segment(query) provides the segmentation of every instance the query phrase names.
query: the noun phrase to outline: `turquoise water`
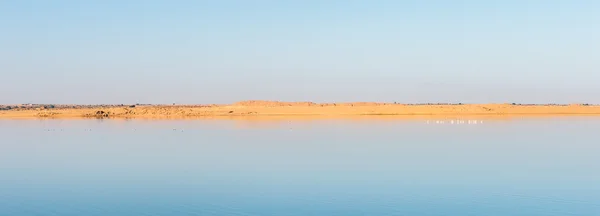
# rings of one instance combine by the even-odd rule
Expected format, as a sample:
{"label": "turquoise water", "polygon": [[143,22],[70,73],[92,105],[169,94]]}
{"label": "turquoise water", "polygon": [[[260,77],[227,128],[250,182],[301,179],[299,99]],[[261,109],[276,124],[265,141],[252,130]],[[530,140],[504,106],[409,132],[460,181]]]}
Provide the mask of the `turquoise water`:
{"label": "turquoise water", "polygon": [[212,120],[0,120],[0,215],[16,216],[75,215],[114,215],[118,216],[147,215],[425,215],[600,215],[600,118],[563,118],[529,118],[456,122],[428,120],[304,120],[280,121]]}

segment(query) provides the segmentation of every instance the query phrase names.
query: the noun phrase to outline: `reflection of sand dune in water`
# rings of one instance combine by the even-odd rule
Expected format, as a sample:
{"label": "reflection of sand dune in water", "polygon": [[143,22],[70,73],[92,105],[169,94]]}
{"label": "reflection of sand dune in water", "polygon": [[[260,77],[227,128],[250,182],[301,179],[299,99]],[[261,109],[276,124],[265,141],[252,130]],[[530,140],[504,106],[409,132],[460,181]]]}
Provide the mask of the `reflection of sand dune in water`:
{"label": "reflection of sand dune in water", "polygon": [[252,120],[257,118],[266,119],[309,119],[332,118],[357,119],[380,119],[441,118],[448,118],[456,116],[473,116],[473,118],[490,118],[524,116],[591,115],[600,115],[600,106],[578,105],[526,105],[492,104],[440,105],[412,105],[364,102],[352,103],[323,103],[301,102],[253,101],[244,101],[228,105],[187,105],[173,106],[155,105],[131,107],[127,106],[114,106],[75,108],[31,109],[17,109],[0,111],[0,118],[36,117],[53,118],[83,117],[102,118],[175,118],[179,119],[188,118],[231,118]]}

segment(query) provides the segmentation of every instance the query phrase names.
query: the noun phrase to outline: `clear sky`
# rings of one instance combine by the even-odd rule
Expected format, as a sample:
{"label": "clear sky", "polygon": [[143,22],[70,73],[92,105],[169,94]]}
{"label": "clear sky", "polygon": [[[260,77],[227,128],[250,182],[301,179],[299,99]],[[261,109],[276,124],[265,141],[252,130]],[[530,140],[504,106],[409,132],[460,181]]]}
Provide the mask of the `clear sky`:
{"label": "clear sky", "polygon": [[0,7],[0,103],[226,103],[248,99],[329,102],[354,101],[443,102],[482,103],[486,102],[561,103],[581,102],[600,103],[600,0],[507,0],[499,1],[393,0],[367,1],[347,0],[257,1],[235,0],[205,1],[110,0],[96,1],[62,0],[2,0]]}

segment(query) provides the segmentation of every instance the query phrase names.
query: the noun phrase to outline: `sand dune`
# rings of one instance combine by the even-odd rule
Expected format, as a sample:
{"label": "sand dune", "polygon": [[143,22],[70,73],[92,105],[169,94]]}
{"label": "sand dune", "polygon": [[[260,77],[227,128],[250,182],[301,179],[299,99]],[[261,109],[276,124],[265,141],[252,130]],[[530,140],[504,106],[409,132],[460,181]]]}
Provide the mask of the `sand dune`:
{"label": "sand dune", "polygon": [[442,105],[438,104],[416,105],[367,102],[345,103],[282,102],[274,101],[243,101],[227,105],[175,105],[171,106],[159,105],[149,105],[132,107],[123,105],[101,106],[82,106],[78,108],[71,108],[61,107],[45,109],[38,109],[19,108],[0,111],[0,118],[28,118],[33,117],[48,118],[99,117],[106,118],[111,117],[116,118],[120,117],[129,118],[184,118],[207,117],[258,117],[262,116],[297,117],[310,116],[333,117],[368,116],[412,116],[471,115],[501,116],[514,115],[600,115],[600,106],[592,105],[525,105],[503,104],[478,104]]}

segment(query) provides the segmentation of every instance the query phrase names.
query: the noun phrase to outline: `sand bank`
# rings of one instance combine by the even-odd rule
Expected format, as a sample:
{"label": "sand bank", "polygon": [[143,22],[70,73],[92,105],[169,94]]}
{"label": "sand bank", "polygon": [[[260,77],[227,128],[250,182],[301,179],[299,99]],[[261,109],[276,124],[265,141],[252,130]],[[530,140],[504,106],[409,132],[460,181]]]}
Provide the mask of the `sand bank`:
{"label": "sand bank", "polygon": [[42,109],[38,108],[34,109],[20,108],[0,111],[0,118],[79,118],[83,117],[94,118],[196,118],[219,117],[275,117],[281,118],[327,117],[348,118],[362,116],[397,117],[406,116],[426,117],[431,116],[463,116],[476,115],[480,116],[547,115],[600,115],[600,106],[590,105],[524,105],[502,104],[478,104],[444,105],[431,104],[425,105],[416,105],[381,103],[368,103],[364,102],[352,103],[323,103],[299,102],[249,101],[245,101],[227,105],[179,105],[167,106],[163,105],[129,106],[81,106],[81,108],[67,108],[63,107]]}

